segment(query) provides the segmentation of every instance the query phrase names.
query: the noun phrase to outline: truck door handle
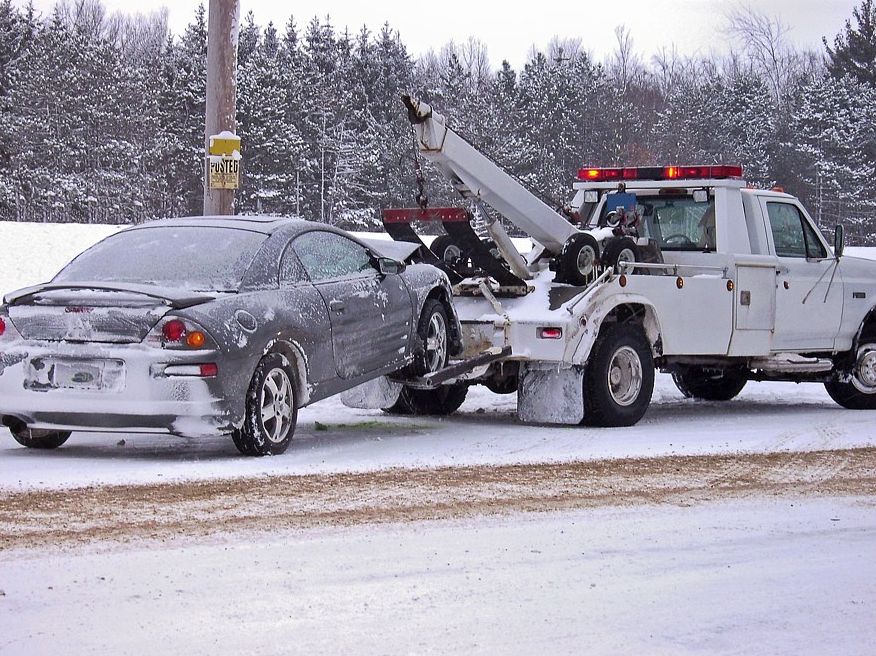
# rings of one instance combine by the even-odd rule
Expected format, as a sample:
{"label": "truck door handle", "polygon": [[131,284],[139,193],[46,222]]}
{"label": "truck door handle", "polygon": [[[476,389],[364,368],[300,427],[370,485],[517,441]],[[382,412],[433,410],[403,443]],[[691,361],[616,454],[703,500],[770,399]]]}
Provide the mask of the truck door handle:
{"label": "truck door handle", "polygon": [[777,267],[776,271],[776,275],[785,275],[789,273],[789,268],[787,267],[781,266],[783,267]]}
{"label": "truck door handle", "polygon": [[345,302],[338,300],[332,300],[329,305],[330,309],[335,312],[340,313],[344,311],[345,307]]}

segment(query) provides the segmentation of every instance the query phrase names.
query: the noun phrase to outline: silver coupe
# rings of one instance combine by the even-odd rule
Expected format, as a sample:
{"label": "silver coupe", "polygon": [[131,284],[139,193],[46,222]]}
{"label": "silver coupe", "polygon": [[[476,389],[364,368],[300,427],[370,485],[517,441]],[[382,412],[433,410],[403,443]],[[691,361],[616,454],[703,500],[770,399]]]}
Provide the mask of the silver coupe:
{"label": "silver coupe", "polygon": [[[393,246],[363,241],[332,227],[303,220],[240,216],[158,220],[117,232],[77,256],[50,282],[8,294],[0,308],[0,417],[18,443],[31,448],[56,448],[66,441],[72,431],[166,432],[189,437],[230,433],[238,450],[247,455],[280,454],[287,448],[294,433],[298,408],[388,374],[417,377],[441,369],[461,348],[460,325],[450,302],[451,290],[446,274],[437,268],[384,256]],[[409,390],[393,409],[441,408],[446,391]]]}

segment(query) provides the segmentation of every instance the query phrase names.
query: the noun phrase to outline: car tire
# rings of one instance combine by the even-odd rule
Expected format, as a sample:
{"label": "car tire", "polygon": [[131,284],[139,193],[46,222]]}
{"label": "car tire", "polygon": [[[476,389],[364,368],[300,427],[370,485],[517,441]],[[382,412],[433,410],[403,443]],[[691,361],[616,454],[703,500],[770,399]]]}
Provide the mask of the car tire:
{"label": "car tire", "polygon": [[[449,356],[448,316],[444,304],[436,299],[427,299],[425,303],[418,322],[417,333],[421,343],[417,350],[414,361],[407,370],[406,374],[418,377],[437,371],[446,366]],[[389,414],[448,415],[458,409],[464,401],[467,394],[467,384],[443,385],[435,389],[418,389],[407,386],[403,386],[398,399],[392,406],[382,409]]]}
{"label": "car tire", "polygon": [[278,455],[285,452],[292,440],[296,426],[298,409],[292,369],[287,358],[279,354],[268,354],[262,358],[256,368],[246,395],[245,405],[246,411],[243,425],[232,433],[232,439],[239,452],[248,456]]}
{"label": "car tire", "polygon": [[13,437],[19,444],[28,448],[45,450],[56,449],[65,443],[71,435],[71,431],[61,431],[37,429],[31,429],[24,425],[9,428]]}
{"label": "car tire", "polygon": [[830,397],[837,403],[846,409],[865,410],[876,410],[876,341],[872,342],[868,341],[857,349],[851,381],[847,382],[832,380],[825,383],[825,387]]}
{"label": "car tire", "polygon": [[649,406],[654,386],[654,367],[651,349],[644,333],[639,326],[631,324],[614,324],[605,327],[596,341],[584,373],[584,418],[582,424],[609,427],[633,425],[639,421]]}
{"label": "car tire", "polygon": [[728,401],[734,398],[740,393],[747,383],[747,376],[744,370],[715,370],[711,371],[697,366],[684,366],[672,373],[672,378],[676,386],[685,397],[711,401]]}
{"label": "car tire", "polygon": [[619,261],[624,260],[630,262],[636,262],[641,261],[641,256],[637,245],[630,237],[613,237],[604,246],[601,258],[601,263],[604,267],[611,268],[616,268]]}
{"label": "car tire", "polygon": [[577,286],[584,286],[596,279],[596,269],[600,259],[600,250],[598,242],[592,235],[585,233],[578,233],[571,236],[565,243],[559,257],[559,269],[557,281]]}

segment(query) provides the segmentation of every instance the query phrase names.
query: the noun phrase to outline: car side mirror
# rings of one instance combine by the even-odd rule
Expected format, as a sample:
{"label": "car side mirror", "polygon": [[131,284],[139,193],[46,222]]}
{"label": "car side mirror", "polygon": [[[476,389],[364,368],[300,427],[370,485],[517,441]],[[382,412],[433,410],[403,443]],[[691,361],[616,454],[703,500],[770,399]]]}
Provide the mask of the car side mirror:
{"label": "car side mirror", "polygon": [[838,259],[842,257],[844,250],[844,226],[839,224],[835,226],[834,235],[834,253],[836,258]]}
{"label": "car side mirror", "polygon": [[381,275],[395,275],[400,274],[405,270],[406,266],[404,263],[387,257],[379,257],[377,260],[377,268]]}

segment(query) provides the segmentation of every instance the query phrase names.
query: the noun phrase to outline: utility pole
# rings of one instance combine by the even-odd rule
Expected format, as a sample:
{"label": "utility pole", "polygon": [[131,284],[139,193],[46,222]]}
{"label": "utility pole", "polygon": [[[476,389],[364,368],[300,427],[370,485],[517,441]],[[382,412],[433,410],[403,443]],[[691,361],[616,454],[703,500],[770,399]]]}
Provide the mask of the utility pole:
{"label": "utility pole", "polygon": [[204,215],[232,215],[234,210],[234,188],[211,188],[210,155],[211,137],[225,132],[236,133],[236,73],[240,0],[209,0],[207,48],[206,112],[205,121],[205,164]]}

